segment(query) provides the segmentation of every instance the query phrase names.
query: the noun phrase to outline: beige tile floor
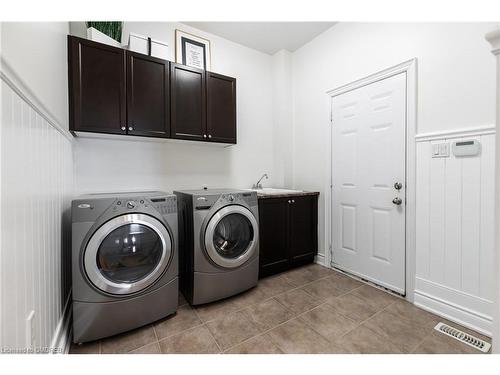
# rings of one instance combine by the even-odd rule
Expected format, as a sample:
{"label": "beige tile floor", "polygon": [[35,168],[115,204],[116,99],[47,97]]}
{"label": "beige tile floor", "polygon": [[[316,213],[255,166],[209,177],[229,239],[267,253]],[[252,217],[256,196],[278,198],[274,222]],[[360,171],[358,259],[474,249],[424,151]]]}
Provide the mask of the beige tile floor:
{"label": "beige tile floor", "polygon": [[178,311],[175,315],[136,330],[98,341],[72,347],[70,353],[142,353],[252,353],[272,354],[291,353],[450,353],[461,354],[481,352],[435,331],[433,327],[440,321],[462,329],[490,342],[488,338],[424,311],[401,299],[332,270],[313,264],[278,275],[260,280],[259,285],[251,290],[228,299],[203,306],[192,307],[180,296]]}

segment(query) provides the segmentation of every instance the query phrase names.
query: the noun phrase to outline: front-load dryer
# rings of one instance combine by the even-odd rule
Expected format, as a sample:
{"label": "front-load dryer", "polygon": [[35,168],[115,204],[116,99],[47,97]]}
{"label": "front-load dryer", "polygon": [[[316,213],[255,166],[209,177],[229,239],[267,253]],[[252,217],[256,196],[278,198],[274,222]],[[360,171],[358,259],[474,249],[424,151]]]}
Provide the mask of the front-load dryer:
{"label": "front-load dryer", "polygon": [[160,192],[140,193],[98,194],[79,197],[72,202],[72,254],[73,342],[78,343],[90,341],[113,335],[151,323],[175,312],[178,304],[178,275],[177,200],[175,195]]}
{"label": "front-load dryer", "polygon": [[179,221],[180,275],[181,289],[185,297],[191,304],[196,305],[211,302],[232,296],[256,286],[258,281],[259,253],[258,205],[256,193],[249,191],[223,189],[219,190],[202,190],[174,191],[178,199]]}

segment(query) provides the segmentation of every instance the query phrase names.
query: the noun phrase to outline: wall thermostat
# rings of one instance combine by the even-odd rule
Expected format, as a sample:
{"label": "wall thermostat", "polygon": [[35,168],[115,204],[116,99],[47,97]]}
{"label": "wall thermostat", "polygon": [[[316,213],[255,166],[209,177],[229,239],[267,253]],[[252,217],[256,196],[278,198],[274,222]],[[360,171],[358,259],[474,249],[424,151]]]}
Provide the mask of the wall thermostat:
{"label": "wall thermostat", "polygon": [[453,142],[452,148],[453,150],[453,154],[456,156],[475,156],[479,154],[480,152],[480,142],[477,140],[468,140],[464,141],[459,141]]}

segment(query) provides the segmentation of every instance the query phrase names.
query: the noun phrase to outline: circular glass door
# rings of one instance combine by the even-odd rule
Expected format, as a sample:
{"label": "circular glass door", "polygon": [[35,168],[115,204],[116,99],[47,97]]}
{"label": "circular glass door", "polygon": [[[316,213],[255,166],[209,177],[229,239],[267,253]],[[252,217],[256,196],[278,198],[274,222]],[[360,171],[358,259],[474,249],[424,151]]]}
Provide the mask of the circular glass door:
{"label": "circular glass door", "polygon": [[218,265],[227,268],[235,268],[245,263],[255,253],[258,237],[258,231],[257,222],[252,213],[247,209],[241,206],[235,205],[227,206],[216,212],[209,221],[205,234],[205,246],[208,254],[212,261]]}
{"label": "circular glass door", "polygon": [[169,233],[161,222],[151,216],[140,214],[130,214],[121,216],[110,220],[98,229],[91,238],[86,248],[84,259],[85,270],[89,278],[94,285],[103,291],[114,294],[130,294],[141,290],[153,284],[163,272],[170,260],[172,244]]}

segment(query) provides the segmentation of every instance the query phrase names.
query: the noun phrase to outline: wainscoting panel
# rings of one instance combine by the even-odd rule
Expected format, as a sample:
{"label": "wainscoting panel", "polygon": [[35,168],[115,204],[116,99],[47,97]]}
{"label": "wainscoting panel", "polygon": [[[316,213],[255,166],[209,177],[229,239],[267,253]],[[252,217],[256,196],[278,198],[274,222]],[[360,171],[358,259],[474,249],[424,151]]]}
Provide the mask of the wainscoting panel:
{"label": "wainscoting panel", "polygon": [[[415,300],[416,304],[487,334],[491,334],[494,293],[494,189],[495,135],[491,128],[482,128],[473,132],[446,134],[417,138],[417,206],[416,281]],[[478,156],[464,157],[453,156],[452,142],[477,139],[481,144],[481,151]],[[432,158],[433,144],[448,142],[450,147],[450,157]]]}
{"label": "wainscoting panel", "polygon": [[[69,233],[70,203],[73,185],[71,139],[25,96],[6,76],[1,76],[1,198],[0,202],[1,220],[0,266],[1,324],[0,345],[4,351],[21,351],[31,348],[37,350],[48,348],[59,341],[56,337],[61,331],[61,322],[70,291],[71,279],[69,263],[70,237]],[[33,324],[27,320],[32,313]]]}

